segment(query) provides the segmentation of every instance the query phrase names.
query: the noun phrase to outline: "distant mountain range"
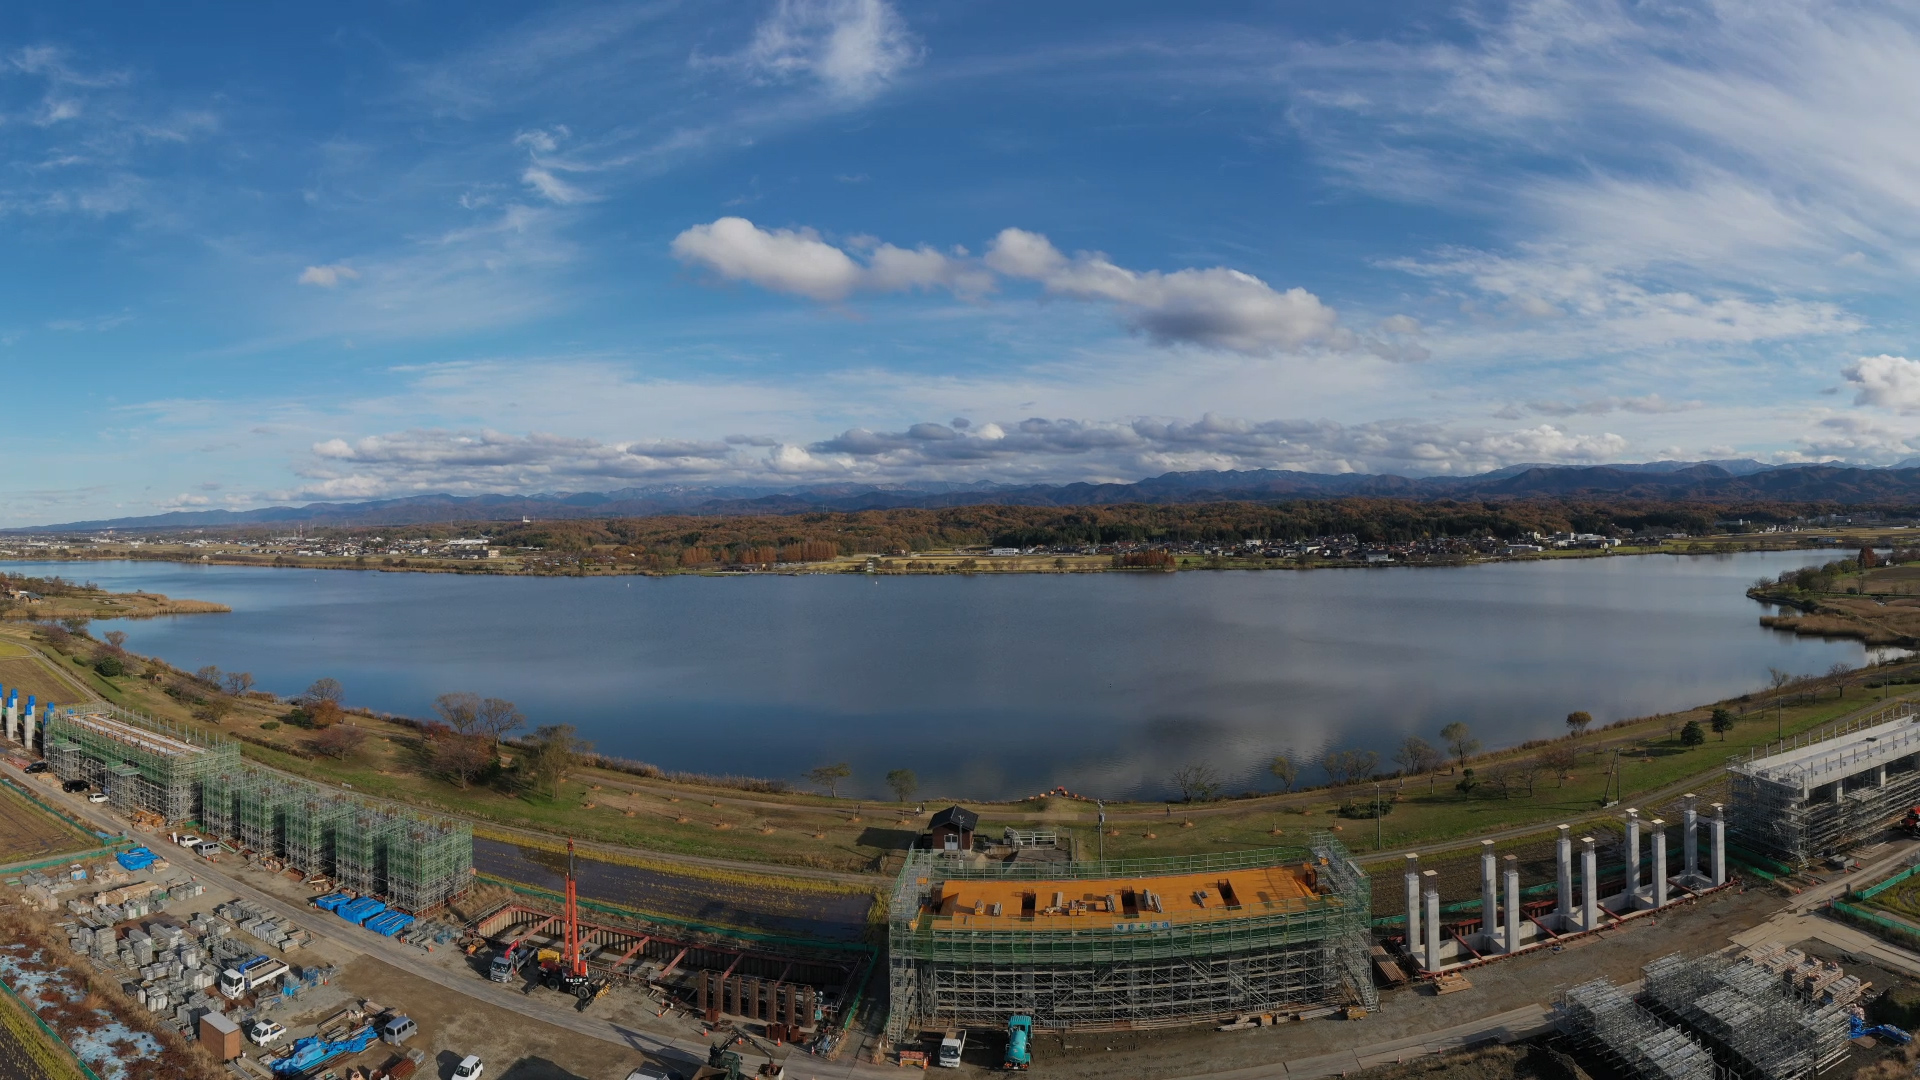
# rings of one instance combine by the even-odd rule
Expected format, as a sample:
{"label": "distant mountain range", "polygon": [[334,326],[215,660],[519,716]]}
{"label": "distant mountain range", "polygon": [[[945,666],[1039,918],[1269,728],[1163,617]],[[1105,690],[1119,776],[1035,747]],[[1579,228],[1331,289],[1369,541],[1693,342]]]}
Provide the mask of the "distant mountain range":
{"label": "distant mountain range", "polygon": [[369,526],[538,519],[734,514],[775,514],[990,504],[1052,506],[1253,501],[1372,496],[1420,500],[1599,497],[1681,501],[1876,504],[1920,504],[1920,457],[1886,468],[1823,464],[1773,466],[1749,459],[1576,466],[1525,464],[1467,477],[1409,477],[1367,474],[1328,474],[1274,470],[1174,472],[1132,483],[1029,485],[931,483],[906,486],[835,484],[779,488],[708,486],[634,487],[605,492],[459,496],[439,494],[352,503],[317,503],[246,510],[180,511],[157,515],[65,523],[4,531],[18,534],[105,530],[165,530],[283,524]]}

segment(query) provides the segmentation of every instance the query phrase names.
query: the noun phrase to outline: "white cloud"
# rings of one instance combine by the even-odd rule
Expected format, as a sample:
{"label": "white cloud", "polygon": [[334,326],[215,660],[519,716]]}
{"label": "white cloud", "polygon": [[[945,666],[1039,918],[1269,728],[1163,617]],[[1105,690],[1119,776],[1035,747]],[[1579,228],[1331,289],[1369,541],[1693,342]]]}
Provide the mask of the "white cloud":
{"label": "white cloud", "polygon": [[1894,409],[1907,413],[1920,411],[1920,361],[1883,354],[1877,356],[1860,358],[1842,370],[1842,375],[1858,388],[1854,400],[1855,405],[1870,405]]}
{"label": "white cloud", "polygon": [[[686,229],[673,240],[671,250],[681,261],[707,268],[722,277],[824,302],[839,302],[857,291],[882,292],[941,288],[968,299],[993,291],[995,274],[1037,282],[1052,296],[1114,304],[1128,325],[1158,344],[1188,344],[1254,355],[1298,350],[1311,344],[1347,350],[1363,342],[1339,327],[1337,314],[1304,288],[1277,290],[1254,276],[1224,267],[1140,272],[1120,267],[1098,252],[1065,257],[1042,235],[1015,228],[1003,229],[979,260],[958,249],[951,256],[925,246],[910,250],[862,238],[855,249],[871,249],[865,265],[812,230],[762,229],[742,217],[725,217]],[[1388,360],[1424,359],[1426,350],[1414,344],[1368,341],[1363,344]],[[1384,329],[1404,334],[1419,325],[1403,315]]]}
{"label": "white cloud", "polygon": [[871,97],[920,59],[923,50],[896,10],[884,0],[777,0],[773,12],[757,26],[750,45],[730,61],[755,78],[783,81],[803,77],[812,78],[834,96],[855,100]]}
{"label": "white cloud", "polygon": [[1256,277],[1229,268],[1185,269],[1170,273],[1133,271],[1115,265],[1103,253],[1083,252],[1068,260],[1042,235],[1010,227],[996,237],[986,256],[987,265],[1005,275],[1038,281],[1051,294],[1079,299],[1112,301],[1122,309],[1129,324],[1159,343],[1188,343],[1252,354],[1295,350],[1309,343],[1325,343],[1337,340],[1337,315],[1314,295],[1298,287],[1279,292]]}
{"label": "white cloud", "polygon": [[359,273],[349,266],[342,264],[330,264],[326,265],[311,265],[305,268],[298,278],[298,284],[313,285],[330,289],[336,287],[342,280],[354,280],[359,278]]}
{"label": "white cloud", "polygon": [[522,181],[549,201],[562,205],[570,205],[592,200],[592,196],[582,189],[555,176],[552,170],[538,165],[528,166],[522,175]]}
{"label": "white cloud", "polygon": [[747,281],[770,290],[804,296],[821,301],[837,301],[845,298],[859,285],[863,270],[846,252],[820,239],[813,230],[762,230],[743,217],[723,217],[709,224],[693,226],[676,236],[671,245],[672,253],[684,262],[699,264],[726,278]]}
{"label": "white cloud", "polygon": [[[1524,409],[1543,416],[1565,417],[1577,415],[1603,415],[1615,412],[1624,412],[1645,415],[1658,415],[1701,409],[1704,403],[1697,401],[1672,402],[1656,393],[1632,397],[1609,396],[1586,398],[1570,401],[1546,399],[1527,402]],[[1519,414],[1517,406],[1496,414],[1509,419],[1517,419]]]}

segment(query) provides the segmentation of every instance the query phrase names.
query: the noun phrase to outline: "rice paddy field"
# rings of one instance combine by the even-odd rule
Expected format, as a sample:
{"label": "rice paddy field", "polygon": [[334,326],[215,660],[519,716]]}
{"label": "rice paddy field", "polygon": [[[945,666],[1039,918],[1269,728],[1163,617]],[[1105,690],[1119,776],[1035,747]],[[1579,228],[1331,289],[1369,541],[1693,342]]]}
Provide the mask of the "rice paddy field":
{"label": "rice paddy field", "polygon": [[90,699],[90,695],[77,688],[74,682],[56,675],[44,661],[26,652],[23,647],[0,640],[0,684],[10,696],[17,689],[23,707],[29,694],[35,696],[40,704],[49,702],[71,704]]}
{"label": "rice paddy field", "polygon": [[99,845],[99,839],[82,832],[36,806],[7,785],[0,784],[0,865],[26,863],[67,853],[91,849]]}
{"label": "rice paddy field", "polygon": [[0,1080],[83,1080],[83,1075],[69,1052],[47,1034],[11,995],[0,993]]}

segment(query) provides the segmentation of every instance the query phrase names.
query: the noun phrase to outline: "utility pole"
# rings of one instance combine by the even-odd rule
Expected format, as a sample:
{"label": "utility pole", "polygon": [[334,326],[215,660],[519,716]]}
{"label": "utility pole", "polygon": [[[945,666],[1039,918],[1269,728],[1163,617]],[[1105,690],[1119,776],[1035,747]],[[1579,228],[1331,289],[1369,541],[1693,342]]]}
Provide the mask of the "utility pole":
{"label": "utility pole", "polygon": [[1373,812],[1376,822],[1376,852],[1382,849],[1382,814],[1380,800],[1380,785],[1378,779],[1374,783],[1374,799]]}
{"label": "utility pole", "polygon": [[1098,812],[1099,838],[1099,860],[1104,864],[1104,839],[1106,831],[1106,818],[1103,800],[1095,800]]}

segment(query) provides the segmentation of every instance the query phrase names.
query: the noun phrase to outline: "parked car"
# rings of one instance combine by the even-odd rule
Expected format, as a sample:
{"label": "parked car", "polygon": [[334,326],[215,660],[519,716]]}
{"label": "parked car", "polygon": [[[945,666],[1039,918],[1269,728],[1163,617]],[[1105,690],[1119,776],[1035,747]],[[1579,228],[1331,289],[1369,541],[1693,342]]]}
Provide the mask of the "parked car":
{"label": "parked car", "polygon": [[179,845],[189,849],[194,849],[204,840],[196,834],[189,833],[180,835],[176,838]]}
{"label": "parked car", "polygon": [[484,1073],[484,1065],[480,1057],[476,1055],[468,1055],[456,1067],[452,1074],[452,1080],[477,1080]]}
{"label": "parked car", "polygon": [[85,792],[89,786],[85,780],[69,780],[62,783],[62,791],[72,793]]}
{"label": "parked car", "polygon": [[88,795],[88,802],[96,804],[101,804],[109,801],[109,797],[107,793],[103,792],[94,792]]}
{"label": "parked car", "polygon": [[379,1026],[379,1039],[390,1045],[399,1046],[418,1032],[417,1023],[403,1014],[391,1018]]}
{"label": "parked car", "polygon": [[286,1028],[278,1022],[267,1019],[255,1020],[249,1027],[248,1037],[256,1044],[263,1047],[271,1046],[283,1039],[286,1034]]}
{"label": "parked car", "polygon": [[49,771],[51,767],[49,762],[43,761],[35,761],[26,766],[25,772],[31,774],[43,773]]}
{"label": "parked car", "polygon": [[202,841],[194,849],[199,855],[211,859],[218,855],[220,851],[220,843],[213,841]]}
{"label": "parked car", "polygon": [[670,1071],[663,1066],[653,1063],[647,1063],[629,1073],[627,1080],[678,1080],[677,1074]]}

